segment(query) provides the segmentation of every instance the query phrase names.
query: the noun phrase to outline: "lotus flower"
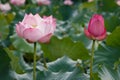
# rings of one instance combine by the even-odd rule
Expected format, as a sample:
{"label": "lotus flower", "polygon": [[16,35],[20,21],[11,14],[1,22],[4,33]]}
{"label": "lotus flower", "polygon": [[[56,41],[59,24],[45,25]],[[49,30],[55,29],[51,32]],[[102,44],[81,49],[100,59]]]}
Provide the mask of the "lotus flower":
{"label": "lotus flower", "polygon": [[72,5],[74,3],[70,0],[65,0],[64,3],[66,5]]}
{"label": "lotus flower", "polygon": [[38,5],[50,5],[51,3],[51,1],[49,0],[37,0]]}
{"label": "lotus flower", "polygon": [[93,2],[95,0],[88,0],[88,2]]}
{"label": "lotus flower", "polygon": [[117,5],[120,6],[120,0],[116,0]]}
{"label": "lotus flower", "polygon": [[102,15],[95,14],[94,16],[93,14],[93,16],[90,20],[88,27],[88,29],[84,28],[85,35],[89,38],[93,40],[102,40],[106,38],[106,30],[104,24],[104,17],[103,19]]}
{"label": "lotus flower", "polygon": [[9,3],[4,3],[6,4],[0,4],[0,9],[1,11],[6,12],[12,9],[11,8],[11,7]]}
{"label": "lotus flower", "polygon": [[45,43],[49,42],[50,39],[53,34],[56,27],[56,21],[52,16],[46,17],[45,15],[42,19],[39,15],[40,14],[31,15],[33,14],[26,14],[23,20],[17,24],[16,25],[16,31],[18,36],[23,38],[27,40],[28,42],[32,43],[36,42]]}
{"label": "lotus flower", "polygon": [[20,6],[24,4],[26,0],[10,0],[10,3],[14,5]]}

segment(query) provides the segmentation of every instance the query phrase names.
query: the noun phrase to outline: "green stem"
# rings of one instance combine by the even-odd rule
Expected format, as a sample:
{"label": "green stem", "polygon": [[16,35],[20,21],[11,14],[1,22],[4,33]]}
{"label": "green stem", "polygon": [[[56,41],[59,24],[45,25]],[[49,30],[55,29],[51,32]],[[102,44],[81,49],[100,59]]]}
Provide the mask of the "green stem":
{"label": "green stem", "polygon": [[43,55],[44,62],[44,66],[47,70],[47,66],[44,54]]}
{"label": "green stem", "polygon": [[91,55],[90,68],[90,80],[93,80],[93,75],[92,71],[93,65],[94,53],[95,40],[93,40],[91,51]]}
{"label": "green stem", "polygon": [[96,13],[98,13],[98,7],[99,9],[98,4],[98,0],[95,0],[96,8]]}
{"label": "green stem", "polygon": [[34,55],[33,68],[33,80],[36,80],[36,41],[34,44]]}

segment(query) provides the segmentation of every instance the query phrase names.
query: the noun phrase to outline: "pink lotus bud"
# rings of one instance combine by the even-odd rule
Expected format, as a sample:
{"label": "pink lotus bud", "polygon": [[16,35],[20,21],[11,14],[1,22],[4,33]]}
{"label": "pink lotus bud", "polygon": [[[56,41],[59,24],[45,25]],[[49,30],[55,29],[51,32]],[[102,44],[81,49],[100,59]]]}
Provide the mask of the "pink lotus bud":
{"label": "pink lotus bud", "polygon": [[27,40],[28,42],[32,43],[36,42],[45,43],[49,42],[50,39],[53,34],[56,27],[56,21],[52,16],[46,17],[41,18],[38,14],[34,15],[30,14],[28,15],[26,14],[22,22],[20,22],[17,24],[16,25],[16,31],[18,36],[23,38]]}
{"label": "pink lotus bud", "polygon": [[4,3],[6,4],[0,4],[0,9],[1,11],[6,12],[12,9],[11,8],[11,7],[9,3]]}
{"label": "pink lotus bud", "polygon": [[93,16],[90,20],[88,27],[88,29],[84,28],[85,35],[89,38],[93,40],[102,40],[106,38],[106,30],[104,24],[104,18],[100,15],[97,14],[93,15]]}
{"label": "pink lotus bud", "polygon": [[14,5],[20,6],[24,4],[25,2],[25,0],[10,0],[10,3]]}
{"label": "pink lotus bud", "polygon": [[72,5],[74,3],[70,0],[65,0],[64,3],[64,5]]}
{"label": "pink lotus bud", "polygon": [[49,0],[37,0],[38,5],[50,5],[51,3],[51,1]]}

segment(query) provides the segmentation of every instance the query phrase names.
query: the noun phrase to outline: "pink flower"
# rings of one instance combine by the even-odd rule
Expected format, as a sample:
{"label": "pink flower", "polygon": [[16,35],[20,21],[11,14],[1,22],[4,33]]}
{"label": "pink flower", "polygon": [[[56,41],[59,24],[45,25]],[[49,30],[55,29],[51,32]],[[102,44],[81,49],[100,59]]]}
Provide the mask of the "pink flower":
{"label": "pink flower", "polygon": [[116,2],[119,7],[120,5],[120,0],[117,0]]}
{"label": "pink flower", "polygon": [[88,2],[93,2],[95,0],[88,0]]}
{"label": "pink flower", "polygon": [[6,4],[0,4],[0,9],[1,11],[6,12],[12,9],[11,8],[11,7],[9,3],[4,3]]}
{"label": "pink flower", "polygon": [[37,0],[38,5],[50,5],[51,3],[51,1],[49,0]]}
{"label": "pink flower", "polygon": [[64,3],[66,5],[72,5],[74,3],[70,0],[65,0]]}
{"label": "pink flower", "polygon": [[90,20],[88,27],[88,29],[84,28],[85,35],[89,38],[93,40],[102,40],[106,38],[106,30],[104,24],[104,18],[100,15],[97,14],[93,15],[93,16]]}
{"label": "pink flower", "polygon": [[36,42],[45,43],[49,42],[50,39],[53,34],[56,27],[56,21],[52,16],[46,17],[41,18],[38,14],[34,15],[30,14],[28,15],[26,14],[22,22],[20,22],[17,24],[16,25],[16,31],[18,36],[23,38],[27,40],[28,42],[32,43]]}
{"label": "pink flower", "polygon": [[25,0],[10,0],[10,3],[14,5],[20,6],[24,4],[25,2]]}

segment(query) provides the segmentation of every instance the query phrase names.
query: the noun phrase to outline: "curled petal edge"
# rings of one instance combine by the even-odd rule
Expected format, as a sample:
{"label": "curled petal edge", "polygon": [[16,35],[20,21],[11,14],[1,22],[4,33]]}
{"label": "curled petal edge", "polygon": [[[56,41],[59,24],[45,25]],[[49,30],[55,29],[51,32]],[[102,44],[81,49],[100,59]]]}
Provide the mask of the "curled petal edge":
{"label": "curled petal edge", "polygon": [[41,43],[49,43],[50,39],[51,38],[53,34],[51,33],[48,34],[40,38],[38,42]]}
{"label": "curled petal edge", "polygon": [[95,39],[100,41],[105,39],[107,35],[106,33],[98,37],[95,37],[97,38]]}
{"label": "curled petal edge", "polygon": [[90,39],[94,39],[93,38],[92,36],[86,28],[84,28],[84,32],[86,36]]}

